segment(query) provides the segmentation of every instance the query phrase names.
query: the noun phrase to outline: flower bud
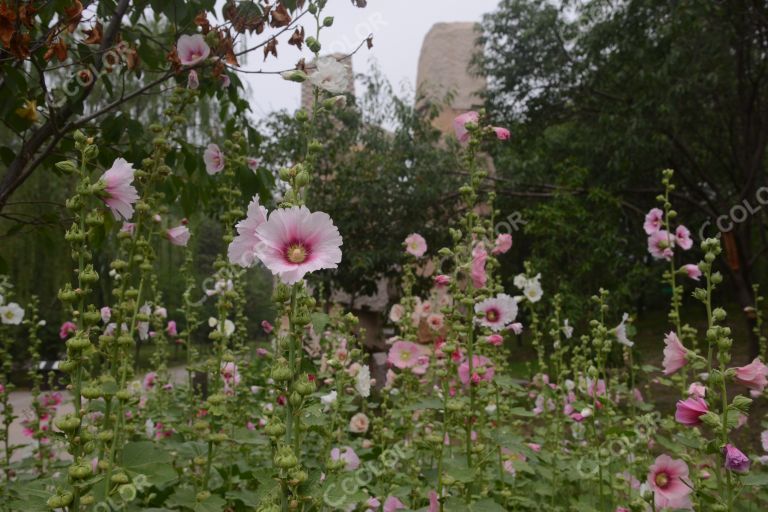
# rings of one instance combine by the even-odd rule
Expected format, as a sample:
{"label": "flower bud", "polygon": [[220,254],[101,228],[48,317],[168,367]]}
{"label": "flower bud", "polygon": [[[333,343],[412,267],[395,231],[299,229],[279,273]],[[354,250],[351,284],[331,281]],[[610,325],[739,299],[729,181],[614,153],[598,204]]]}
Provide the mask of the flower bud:
{"label": "flower bud", "polygon": [[300,70],[291,70],[293,71],[288,71],[281,73],[282,78],[286,80],[294,82],[301,83],[305,81],[309,78],[307,74]]}
{"label": "flower bud", "polygon": [[78,169],[76,163],[70,160],[66,160],[55,163],[55,167],[65,173],[70,174],[76,172]]}
{"label": "flower bud", "polygon": [[308,48],[314,53],[319,53],[322,47],[320,43],[317,39],[312,36],[310,36],[305,39],[305,42]]}

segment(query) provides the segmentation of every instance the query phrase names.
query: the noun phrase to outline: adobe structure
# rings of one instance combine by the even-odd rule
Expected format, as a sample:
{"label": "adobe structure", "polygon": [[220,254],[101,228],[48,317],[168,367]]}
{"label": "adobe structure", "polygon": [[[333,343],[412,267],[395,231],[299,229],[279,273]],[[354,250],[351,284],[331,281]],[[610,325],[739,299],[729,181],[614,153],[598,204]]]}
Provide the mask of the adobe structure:
{"label": "adobe structure", "polygon": [[444,133],[452,133],[452,122],[457,115],[481,107],[483,102],[480,94],[486,87],[485,77],[472,75],[469,70],[474,55],[477,51],[477,39],[479,34],[476,30],[477,24],[472,22],[435,23],[426,35],[422,45],[417,72],[417,90],[424,94],[426,99],[440,101],[449,93],[453,94],[452,101],[432,123]]}

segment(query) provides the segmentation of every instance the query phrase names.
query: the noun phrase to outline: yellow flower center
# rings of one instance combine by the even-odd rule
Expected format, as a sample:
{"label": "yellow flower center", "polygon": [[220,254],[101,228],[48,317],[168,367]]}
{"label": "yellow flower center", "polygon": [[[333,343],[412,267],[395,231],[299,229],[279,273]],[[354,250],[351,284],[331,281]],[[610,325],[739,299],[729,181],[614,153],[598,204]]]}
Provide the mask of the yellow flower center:
{"label": "yellow flower center", "polygon": [[295,244],[288,247],[286,254],[287,258],[291,263],[298,264],[303,263],[307,258],[307,251],[301,244]]}
{"label": "yellow flower center", "polygon": [[669,481],[669,476],[665,473],[660,473],[656,475],[655,480],[656,485],[660,488],[664,488],[668,485]]}
{"label": "yellow flower center", "polygon": [[493,309],[486,311],[486,317],[488,321],[494,322],[498,320],[499,316],[497,311]]}
{"label": "yellow flower center", "polygon": [[403,351],[400,356],[401,360],[406,361],[410,359],[411,355],[409,351]]}

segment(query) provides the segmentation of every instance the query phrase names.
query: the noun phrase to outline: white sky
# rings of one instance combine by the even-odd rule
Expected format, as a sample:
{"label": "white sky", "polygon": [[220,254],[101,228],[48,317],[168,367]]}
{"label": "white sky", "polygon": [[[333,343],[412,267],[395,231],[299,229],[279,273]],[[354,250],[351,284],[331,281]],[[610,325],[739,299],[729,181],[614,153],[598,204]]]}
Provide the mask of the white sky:
{"label": "white sky", "polygon": [[[350,0],[329,0],[323,14],[335,17],[334,26],[321,32],[322,53],[344,52],[349,54],[371,32],[374,36],[372,50],[363,48],[354,57],[353,66],[355,73],[365,73],[373,62],[377,63],[383,74],[393,85],[396,91],[410,94],[415,84],[419,54],[424,37],[433,24],[440,22],[467,21],[480,21],[482,15],[496,8],[498,0],[369,0],[366,8],[361,9],[353,6]],[[260,119],[273,111],[285,108],[293,110],[300,105],[300,85],[285,81],[277,75],[239,75],[249,83],[252,90],[250,100],[254,116]],[[278,60],[271,57],[264,64],[262,51],[253,52],[246,61],[240,62],[243,70],[279,70],[292,68],[301,56],[295,47],[288,45],[285,36],[278,45]],[[305,25],[307,36],[314,32],[313,19],[309,18]],[[305,47],[302,53],[310,61],[311,54]]]}

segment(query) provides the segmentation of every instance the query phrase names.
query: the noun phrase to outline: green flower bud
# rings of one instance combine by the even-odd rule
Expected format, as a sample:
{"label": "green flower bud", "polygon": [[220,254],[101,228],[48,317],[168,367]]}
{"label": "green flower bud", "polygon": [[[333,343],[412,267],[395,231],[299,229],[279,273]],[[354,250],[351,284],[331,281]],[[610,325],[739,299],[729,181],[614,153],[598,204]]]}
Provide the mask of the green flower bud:
{"label": "green flower bud", "polygon": [[300,83],[305,81],[310,77],[306,73],[300,70],[294,70],[281,73],[282,78],[289,81]]}
{"label": "green flower bud", "polygon": [[317,39],[312,36],[310,36],[305,39],[305,42],[308,48],[314,53],[319,53],[322,47],[320,43]]}
{"label": "green flower bud", "polygon": [[99,152],[98,146],[93,145],[89,145],[84,149],[83,154],[83,158],[87,160],[92,160],[96,158],[98,156]]}
{"label": "green flower bud", "polygon": [[291,406],[295,409],[298,409],[301,405],[303,401],[303,399],[302,395],[295,391],[290,394],[289,398],[289,402]]}
{"label": "green flower bud", "polygon": [[124,473],[120,472],[120,473],[113,474],[111,478],[111,482],[117,484],[125,484],[129,482],[130,480],[128,476]]}
{"label": "green flower bud", "polygon": [[272,379],[276,382],[286,382],[290,381],[293,376],[293,373],[288,365],[287,361],[285,359],[281,359],[273,366],[271,374]]}
{"label": "green flower bud", "polygon": [[274,462],[276,466],[282,469],[290,469],[296,467],[298,464],[298,460],[291,447],[287,446],[282,446],[277,452],[274,459]]}
{"label": "green flower bud", "polygon": [[77,167],[76,163],[70,160],[66,160],[55,163],[55,167],[65,173],[70,174],[78,171],[78,167]]}
{"label": "green flower bud", "polygon": [[333,25],[334,19],[332,16],[328,16],[324,18],[322,23],[324,27],[330,27]]}
{"label": "green flower bud", "polygon": [[82,389],[81,393],[84,398],[91,400],[98,399],[101,395],[101,389],[97,387],[90,386]]}
{"label": "green flower bud", "polygon": [[282,422],[277,418],[275,417],[267,423],[267,424],[264,428],[264,432],[271,437],[277,437],[281,436],[285,433],[286,429]]}

